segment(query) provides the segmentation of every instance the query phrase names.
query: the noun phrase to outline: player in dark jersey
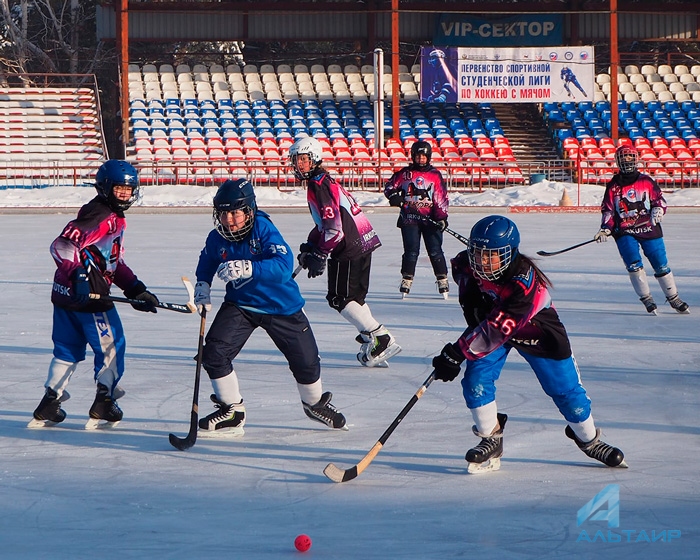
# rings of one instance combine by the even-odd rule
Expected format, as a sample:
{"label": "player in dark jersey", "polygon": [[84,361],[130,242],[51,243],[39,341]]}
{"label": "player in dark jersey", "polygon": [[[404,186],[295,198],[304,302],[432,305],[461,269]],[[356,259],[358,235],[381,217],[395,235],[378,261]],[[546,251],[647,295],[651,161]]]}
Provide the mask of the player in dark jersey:
{"label": "player in dark jersey", "polygon": [[97,196],[81,208],[76,219],[68,223],[59,237],[54,240],[50,249],[57,266],[51,298],[54,307],[52,339],[54,347],[43,399],[35,411],[29,428],[54,425],[63,421],[67,415],[60,405],[69,398],[66,388],[79,363],[86,358],[86,344],[94,351],[94,375],[97,386],[96,396],[91,408],[86,429],[92,429],[106,423],[112,426],[121,421],[123,414],[115,400],[124,393],[116,386],[124,373],[125,337],[120,318],[113,303],[107,300],[90,298],[90,294],[109,295],[112,283],[122,289],[127,297],[141,302],[132,305],[136,310],[155,313],[159,301],[136,276],[123,260],[123,239],[126,223],[124,213],[139,197],[139,183],[136,169],[125,160],[108,160],[97,170],[96,183]]}
{"label": "player in dark jersey", "polygon": [[475,473],[498,469],[503,451],[503,432],[508,415],[497,412],[495,384],[511,350],[515,349],[529,364],[546,394],[550,396],[567,422],[565,433],[587,455],[612,467],[625,466],[623,452],[602,441],[591,415],[590,401],[582,384],[566,331],[553,305],[549,291],[550,281],[531,259],[519,252],[520,235],[515,224],[504,216],[489,216],[478,221],[471,230],[468,249],[457,255],[452,261],[453,278],[459,289],[459,299],[468,327],[455,343],[448,343],[433,360],[436,380],[452,381],[459,375],[462,362],[467,362],[462,384],[464,398],[475,422],[473,432],[483,440],[467,452],[468,471]]}
{"label": "player in dark jersey", "polygon": [[328,262],[328,292],[326,298],[330,306],[336,310],[360,332],[356,340],[362,345],[357,357],[361,364],[368,367],[385,367],[388,359],[400,352],[401,348],[386,327],[374,318],[365,300],[369,289],[371,253],[382,244],[371,224],[354,199],[322,166],[322,147],[316,139],[308,137],[297,141],[290,148],[289,156],[297,178],[306,182],[308,204],[315,226],[308,235],[307,241],[301,245],[298,261],[307,271],[310,278],[322,275]]}

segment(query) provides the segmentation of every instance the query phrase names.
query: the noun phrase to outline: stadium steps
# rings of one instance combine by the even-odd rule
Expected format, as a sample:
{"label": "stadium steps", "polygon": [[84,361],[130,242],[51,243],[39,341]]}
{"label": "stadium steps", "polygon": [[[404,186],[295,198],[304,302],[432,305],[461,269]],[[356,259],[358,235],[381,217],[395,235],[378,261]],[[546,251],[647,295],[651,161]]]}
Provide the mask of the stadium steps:
{"label": "stadium steps", "polygon": [[[523,169],[527,169],[529,163],[554,161],[560,159],[557,149],[535,104],[515,104],[493,104],[494,110],[504,132],[510,143],[511,148],[518,163]],[[570,173],[562,171],[548,179],[557,181],[571,181]]]}

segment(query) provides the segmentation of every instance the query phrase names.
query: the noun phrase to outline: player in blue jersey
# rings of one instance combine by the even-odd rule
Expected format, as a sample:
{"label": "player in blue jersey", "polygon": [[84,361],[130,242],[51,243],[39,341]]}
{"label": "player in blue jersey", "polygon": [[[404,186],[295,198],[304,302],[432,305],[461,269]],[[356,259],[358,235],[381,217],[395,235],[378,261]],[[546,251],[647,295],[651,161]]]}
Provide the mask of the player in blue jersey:
{"label": "player in blue jersey", "polygon": [[219,188],[214,198],[213,220],[216,228],[210,232],[199,258],[194,299],[200,313],[211,310],[210,288],[215,275],[227,284],[224,300],[205,338],[202,363],[210,378],[214,392],[211,398],[217,410],[199,421],[200,434],[242,436],[246,415],[237,375],[231,364],[256,328],[263,328],[283,354],[296,381],[304,412],[310,418],[336,429],[345,428],[346,420],[330,403],[333,394],[323,391],[320,376],[320,360],[316,340],[303,309],[304,301],[292,276],[294,259],[290,248],[267,214],[257,208],[253,186],[246,179],[226,180]]}
{"label": "player in blue jersey", "polygon": [[574,97],[569,85],[573,85],[587,98],[587,94],[578,81],[577,77],[569,67],[564,66],[560,73],[560,77],[564,82],[564,87],[569,97]]}
{"label": "player in blue jersey", "polygon": [[86,358],[86,345],[90,345],[94,353],[94,374],[97,387],[95,400],[90,409],[86,430],[105,423],[114,425],[122,419],[123,414],[116,401],[123,393],[117,385],[124,372],[125,338],[121,322],[113,303],[107,300],[90,298],[91,294],[109,295],[112,283],[122,289],[127,297],[143,302],[131,305],[140,311],[155,312],[159,301],[136,276],[123,260],[123,239],[126,223],[124,213],[139,196],[139,185],[136,169],[126,161],[109,160],[100,167],[96,175],[97,196],[81,208],[76,219],[68,223],[59,237],[54,240],[50,249],[57,266],[51,299],[54,306],[52,338],[54,347],[43,399],[35,410],[29,428],[54,425],[63,421],[67,415],[60,405],[69,398],[66,388],[79,363]]}
{"label": "player in blue jersey", "polygon": [[666,210],[666,203],[661,190],[654,180],[648,175],[640,173],[637,168],[638,152],[630,145],[623,145],[616,150],[615,158],[619,171],[607,185],[601,204],[602,218],[600,230],[593,238],[598,242],[605,242],[610,235],[615,239],[619,253],[624,263],[635,291],[649,314],[657,315],[657,306],[652,296],[643,264],[640,248],[651,264],[656,278],[668,302],[678,313],[687,314],[689,307],[687,303],[680,299],[673,274],[668,263],[661,224]]}

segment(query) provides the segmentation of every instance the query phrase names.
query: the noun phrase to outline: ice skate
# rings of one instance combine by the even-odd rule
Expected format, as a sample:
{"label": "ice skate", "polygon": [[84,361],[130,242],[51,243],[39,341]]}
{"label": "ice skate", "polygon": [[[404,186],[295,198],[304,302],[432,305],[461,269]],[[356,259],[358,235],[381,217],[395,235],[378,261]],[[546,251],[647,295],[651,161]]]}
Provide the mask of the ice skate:
{"label": "ice skate", "polygon": [[640,298],[640,300],[644,305],[648,313],[657,316],[657,306],[654,301],[652,296],[648,295]]}
{"label": "ice skate", "polygon": [[402,300],[406,298],[410,292],[411,286],[412,288],[413,277],[408,275],[404,275],[401,281],[400,285],[399,290],[402,296]]}
{"label": "ice skate", "polygon": [[[356,342],[360,343],[361,345],[372,341],[373,337],[369,331],[361,331],[355,338]],[[378,363],[373,367],[377,368],[388,368],[389,366],[387,361],[383,361]]]}
{"label": "ice skate", "polygon": [[497,413],[498,425],[490,435],[485,435],[478,432],[476,426],[472,427],[474,434],[482,438],[481,442],[475,447],[469,450],[466,454],[465,458],[468,463],[467,472],[471,474],[478,474],[492,471],[496,471],[500,469],[500,459],[503,453],[503,431],[508,418],[506,414]]}
{"label": "ice skate", "polygon": [[345,417],[330,403],[332,396],[332,392],[324,392],[318,403],[311,405],[302,401],[303,408],[306,415],[310,418],[326,425],[330,428],[348,430]]}
{"label": "ice skate", "polygon": [[199,420],[199,436],[206,438],[229,438],[240,437],[244,435],[243,427],[245,423],[245,408],[242,401],[236,404],[227,404],[219,400],[214,393],[210,397],[217,411]]}
{"label": "ice skate", "polygon": [[603,442],[600,438],[601,433],[600,429],[596,429],[596,436],[592,441],[585,443],[579,440],[571,427],[567,425],[565,432],[566,436],[575,441],[578,447],[588,456],[601,462],[610,467],[628,468],[628,466],[624,459],[624,455],[621,450]]}
{"label": "ice skate", "polygon": [[666,298],[671,307],[681,314],[689,314],[689,305],[685,302],[676,294],[676,295]]}
{"label": "ice skate", "polygon": [[372,338],[361,345],[361,350],[357,355],[357,359],[363,366],[370,367],[376,367],[401,351],[401,347],[396,343],[394,338],[384,326],[380,325],[377,329],[367,334],[367,338]]}
{"label": "ice skate", "polygon": [[108,387],[98,382],[95,399],[89,411],[89,418],[85,425],[85,430],[106,429],[116,427],[123,418],[123,413],[111,395]]}
{"label": "ice skate", "polygon": [[27,428],[33,429],[54,426],[66,419],[66,412],[61,409],[61,403],[66,401],[71,397],[65,390],[59,399],[57,393],[50,388],[46,388],[44,396],[35,410],[31,421],[27,424]]}
{"label": "ice skate", "polygon": [[438,292],[442,295],[444,299],[448,299],[449,295],[449,285],[447,277],[438,277],[436,281]]}

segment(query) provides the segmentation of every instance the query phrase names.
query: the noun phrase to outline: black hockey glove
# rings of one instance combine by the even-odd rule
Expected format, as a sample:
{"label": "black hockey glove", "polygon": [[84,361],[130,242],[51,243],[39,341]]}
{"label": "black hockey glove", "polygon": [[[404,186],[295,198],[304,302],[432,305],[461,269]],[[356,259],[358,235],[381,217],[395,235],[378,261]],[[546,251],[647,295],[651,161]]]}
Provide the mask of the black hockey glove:
{"label": "black hockey glove", "polygon": [[303,268],[308,270],[308,278],[314,278],[322,275],[325,270],[326,262],[326,255],[318,251],[316,247],[309,243],[303,243],[300,247],[300,253],[297,257],[298,262]]}
{"label": "black hockey glove", "polygon": [[405,194],[403,190],[398,190],[400,191],[396,191],[389,196],[389,202],[390,206],[395,207],[400,207],[404,204],[405,200]]}
{"label": "black hockey glove", "polygon": [[449,343],[445,345],[440,354],[434,357],[432,363],[434,370],[434,378],[445,382],[454,380],[459,375],[461,368],[461,364],[465,359],[458,350],[455,345]]}
{"label": "black hockey glove", "polygon": [[89,284],[87,271],[81,266],[75,270],[72,276],[71,298],[74,303],[80,306],[86,305],[89,301],[89,296],[91,292],[90,284]]}
{"label": "black hockey glove", "polygon": [[157,313],[157,306],[159,302],[157,296],[147,290],[146,285],[139,281],[131,289],[123,291],[128,299],[140,300],[138,303],[131,303],[133,308],[139,311]]}
{"label": "black hockey glove", "polygon": [[308,270],[308,278],[315,278],[322,275],[325,270],[326,264],[326,256],[320,253],[308,253],[305,260],[305,266]]}
{"label": "black hockey glove", "polygon": [[441,232],[444,232],[447,227],[448,227],[448,223],[447,219],[442,219],[444,220],[434,220],[435,227]]}

